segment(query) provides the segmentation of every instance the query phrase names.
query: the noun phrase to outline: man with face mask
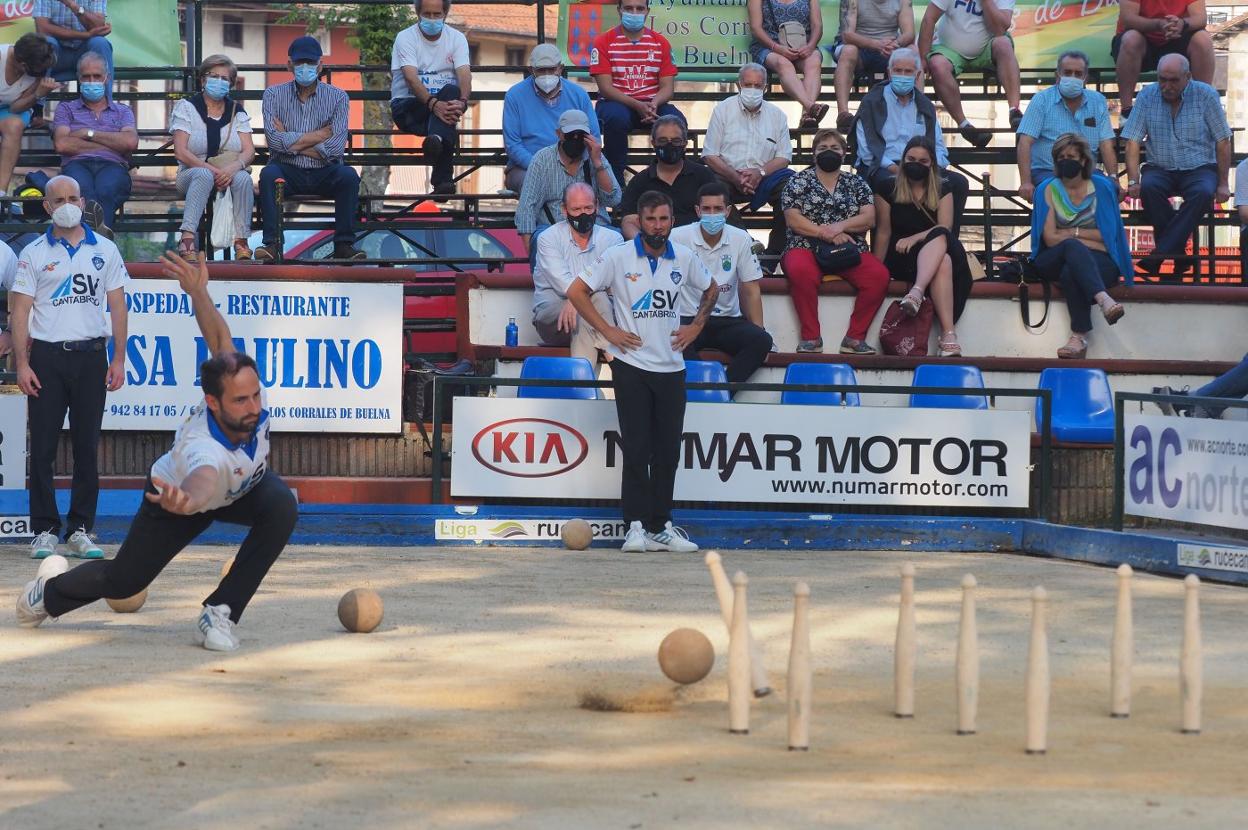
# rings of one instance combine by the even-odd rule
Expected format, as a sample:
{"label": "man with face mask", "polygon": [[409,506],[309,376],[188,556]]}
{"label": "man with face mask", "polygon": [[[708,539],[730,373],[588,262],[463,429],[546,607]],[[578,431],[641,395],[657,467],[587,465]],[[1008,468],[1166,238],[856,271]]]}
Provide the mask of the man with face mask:
{"label": "man with face mask", "polygon": [[622,218],[620,228],[625,239],[633,239],[641,229],[637,208],[641,195],[650,191],[661,192],[672,200],[674,207],[674,222],[676,226],[689,224],[697,219],[695,208],[698,192],[703,185],[717,180],[709,168],[686,157],[688,143],[686,126],[682,117],[664,115],[654,123],[651,133],[655,162],[632,177],[624,193],[618,212]]}
{"label": "man with face mask", "polygon": [[451,194],[456,191],[452,162],[458,143],[458,123],[466,111],[471,92],[472,79],[467,40],[461,32],[445,24],[452,0],[417,0],[418,23],[398,33],[392,50],[392,90],[391,111],[395,126],[407,133],[426,137],[423,148],[425,156],[432,166],[430,182],[434,194]]}
{"label": "man with face mask", "polygon": [[[124,384],[127,322],[124,288],[129,279],[118,247],[83,224],[83,200],[76,180],[62,174],[49,180],[44,204],[53,224],[22,251],[9,300],[18,387],[28,396],[30,437],[30,510],[33,558],[45,558],[55,553],[58,536],[63,531],[69,555],[84,558],[101,558],[103,553],[91,538],[98,496],[97,448],[107,391],[116,391]],[[60,433],[68,411],[75,467],[67,522],[63,525],[55,497],[53,470]],[[110,333],[114,344],[111,362],[106,347]]]}
{"label": "man with face mask", "polygon": [[1088,56],[1082,52],[1073,50],[1062,53],[1057,63],[1056,84],[1036,94],[1031,100],[1018,130],[1017,155],[1020,174],[1019,195],[1031,202],[1038,185],[1045,179],[1053,176],[1052,149],[1057,139],[1064,134],[1082,135],[1089,143],[1095,161],[1103,164],[1107,176],[1117,184],[1118,164],[1115,148],[1115,137],[1104,96],[1095,90],[1084,88],[1088,70]]}
{"label": "man with face mask", "polygon": [[554,44],[545,43],[536,45],[530,55],[531,76],[512,86],[505,95],[502,120],[503,138],[508,157],[505,178],[506,189],[519,193],[535,153],[548,146],[563,112],[575,109],[585,114],[591,135],[598,142],[601,138],[599,124],[588,95],[578,84],[564,79],[561,53]]}
{"label": "man with face mask", "polygon": [[349,100],[345,91],[319,80],[322,54],[319,42],[314,37],[305,36],[294,39],[288,49],[288,67],[294,76],[293,81],[268,87],[263,94],[262,109],[270,161],[261,171],[259,187],[263,222],[263,245],[254,251],[254,260],[273,263],[278,255],[278,219],[282,209],[277,200],[277,180],[284,179],[284,195],[314,195],[335,200],[335,218],[333,260],[356,260],[365,258],[367,254],[354,248],[355,233],[354,224],[359,198],[359,175],[343,159],[348,135]]}

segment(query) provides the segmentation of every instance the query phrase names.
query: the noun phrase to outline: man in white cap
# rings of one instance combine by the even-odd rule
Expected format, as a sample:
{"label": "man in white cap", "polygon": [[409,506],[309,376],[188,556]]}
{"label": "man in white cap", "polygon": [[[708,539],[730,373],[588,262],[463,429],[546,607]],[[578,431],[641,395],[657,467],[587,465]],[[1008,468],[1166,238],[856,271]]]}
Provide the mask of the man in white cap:
{"label": "man in white cap", "polygon": [[586,115],[590,133],[596,140],[600,140],[600,128],[588,94],[577,83],[565,80],[562,55],[557,47],[547,42],[535,46],[530,55],[531,75],[511,87],[505,95],[502,123],[504,141],[508,159],[505,175],[505,186],[518,194],[533,157],[538,151],[550,144],[555,135],[559,118],[568,110],[579,110]]}

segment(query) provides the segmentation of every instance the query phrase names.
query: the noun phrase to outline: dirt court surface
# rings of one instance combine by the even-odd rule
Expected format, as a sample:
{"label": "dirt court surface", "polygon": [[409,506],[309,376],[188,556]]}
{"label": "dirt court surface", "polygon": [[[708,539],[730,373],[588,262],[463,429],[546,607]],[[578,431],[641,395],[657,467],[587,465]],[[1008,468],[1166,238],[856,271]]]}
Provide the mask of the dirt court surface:
{"label": "dirt court surface", "polygon": [[[284,554],[242,622],[242,650],[221,656],[190,645],[193,620],[230,549],[198,546],[185,552],[155,583],[139,614],[117,615],[101,603],[29,632],[12,624],[12,603],[36,567],[17,547],[0,552],[4,623],[0,633],[0,828],[41,828],[398,828],[1045,827],[1241,827],[1248,810],[1248,653],[1243,624],[1248,596],[1240,587],[1202,587],[1205,657],[1205,732],[1181,736],[1178,669],[1184,587],[1178,580],[1139,575],[1135,583],[1136,670],[1133,715],[1124,722],[1107,717],[1115,574],[1111,569],[1005,554],[726,552],[724,565],[750,574],[750,615],[777,693],[753,706],[750,736],[727,734],[727,638],[702,555],[503,549],[291,548]],[[662,637],[682,625],[704,630],[716,647],[716,666],[707,680],[679,691],[670,710],[638,715],[577,709],[581,690],[668,693],[655,658]],[[814,709],[811,752],[787,752],[784,690],[794,581],[811,584]],[[1048,588],[1053,687],[1049,754],[1024,755],[1023,686],[1032,586]],[[955,737],[954,663],[961,575],[977,575],[981,656],[979,735]],[[918,715],[912,722],[892,718],[892,663],[901,563],[918,564]],[[348,634],[337,624],[336,600],[351,587],[373,587],[385,598],[385,622],[372,634]]]}

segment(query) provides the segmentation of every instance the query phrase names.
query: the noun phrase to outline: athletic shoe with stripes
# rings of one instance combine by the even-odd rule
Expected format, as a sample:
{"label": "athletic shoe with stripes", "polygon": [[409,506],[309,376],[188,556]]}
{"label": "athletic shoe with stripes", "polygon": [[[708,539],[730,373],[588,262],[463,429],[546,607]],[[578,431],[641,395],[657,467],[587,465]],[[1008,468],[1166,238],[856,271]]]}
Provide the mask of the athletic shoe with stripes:
{"label": "athletic shoe with stripes", "polygon": [[642,552],[647,550],[647,546],[646,539],[647,535],[640,521],[633,521],[630,526],[627,532],[625,541],[622,547],[622,551],[627,552]]}
{"label": "athletic shoe with stripes", "polygon": [[646,550],[652,551],[695,552],[699,550],[698,545],[690,540],[682,528],[674,527],[670,521],[665,524],[665,529],[655,533],[646,532]]}
{"label": "athletic shoe with stripes", "polygon": [[38,559],[44,559],[55,554],[57,545],[57,535],[51,531],[43,531],[35,536],[30,543],[31,551],[31,558]]}
{"label": "athletic shoe with stripes", "polygon": [[70,556],[83,559],[100,559],[104,557],[104,553],[84,528],[80,528],[71,535],[66,542]]}
{"label": "athletic shoe with stripes", "polygon": [[209,650],[218,651],[233,651],[239,647],[240,642],[233,632],[233,624],[230,618],[230,607],[223,604],[214,606],[204,606],[196,625],[196,643]]}
{"label": "athletic shoe with stripes", "polygon": [[69,566],[65,557],[55,555],[47,558],[40,564],[36,578],[27,584],[17,600],[16,615],[19,626],[26,628],[34,628],[50,617],[43,603],[47,581],[67,571]]}

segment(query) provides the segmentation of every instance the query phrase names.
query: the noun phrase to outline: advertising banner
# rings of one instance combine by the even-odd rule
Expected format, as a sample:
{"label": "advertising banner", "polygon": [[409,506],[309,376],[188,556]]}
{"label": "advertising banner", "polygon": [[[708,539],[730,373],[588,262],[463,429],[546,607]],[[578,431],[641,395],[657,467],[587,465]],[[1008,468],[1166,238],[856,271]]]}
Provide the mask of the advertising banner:
{"label": "advertising banner", "polygon": [[[27,398],[14,385],[0,389],[0,490],[24,490],[26,486],[27,430]],[[6,524],[7,517],[0,517],[0,535],[14,535],[14,529]]]}
{"label": "advertising banner", "polygon": [[[971,508],[1028,506],[1029,493],[1030,412],[1018,411],[925,410],[921,417],[909,409],[689,403],[674,496],[682,501],[951,506]],[[618,499],[622,459],[614,401],[459,398],[455,400],[451,491],[454,496],[575,499]]]}
{"label": "advertising banner", "polygon": [[[393,433],[401,430],[402,338],[402,285],[242,281],[210,282],[209,291],[227,322],[238,348],[255,358],[275,431],[309,432]],[[133,280],[127,288],[128,336],[125,386],[107,397],[103,426],[105,430],[174,430],[186,418],[190,408],[202,399],[198,367],[208,356],[189,298],[173,280]]]}
{"label": "advertising banner", "polygon": [[1127,412],[1124,416],[1124,510],[1125,514],[1244,530],[1248,530],[1248,432],[1243,422],[1150,415]]}
{"label": "advertising banner", "polygon": [[[184,64],[179,32],[177,0],[109,0],[107,18],[113,30],[107,36],[113,46],[116,66],[124,67],[180,66]],[[23,35],[34,30],[33,18],[34,0],[3,0],[0,4],[0,43],[6,44],[14,42]]]}

